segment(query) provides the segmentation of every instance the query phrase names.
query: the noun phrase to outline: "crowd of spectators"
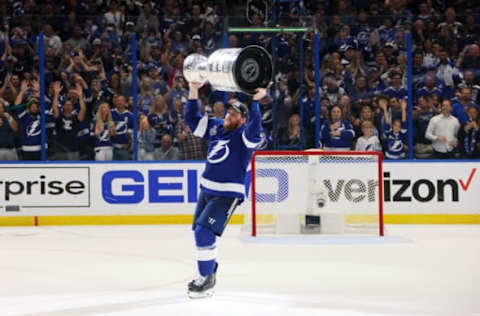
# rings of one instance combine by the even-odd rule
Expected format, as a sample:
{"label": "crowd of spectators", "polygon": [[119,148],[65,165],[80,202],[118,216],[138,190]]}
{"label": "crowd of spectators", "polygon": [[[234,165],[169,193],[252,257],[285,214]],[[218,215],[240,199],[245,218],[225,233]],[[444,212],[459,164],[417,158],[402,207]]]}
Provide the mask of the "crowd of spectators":
{"label": "crowd of spectators", "polygon": [[[480,4],[473,0],[403,1],[349,0],[281,1],[274,7],[276,20],[268,23],[309,26],[313,31],[305,33],[281,33],[275,34],[251,33],[229,34],[228,47],[241,47],[252,44],[262,45],[276,56],[276,72],[270,98],[261,103],[265,141],[262,148],[306,149],[320,146],[327,150],[382,150],[386,159],[405,159],[411,146],[416,158],[480,158],[480,93]],[[40,80],[45,86],[45,119],[47,160],[128,160],[133,158],[133,126],[137,124],[138,158],[144,160],[205,159],[207,145],[204,140],[196,137],[184,122],[184,106],[187,100],[188,84],[182,75],[183,59],[193,52],[207,55],[223,46],[223,35],[230,8],[222,8],[218,1],[172,0],[155,1],[73,0],[57,3],[53,1],[7,1],[1,3],[0,62],[0,160],[37,160],[41,159]],[[206,115],[222,118],[229,103],[236,99],[248,102],[246,95],[213,91],[207,84],[201,91],[202,109]],[[321,53],[320,118],[315,116],[315,82],[313,44],[314,28],[319,33]],[[413,144],[408,144],[407,33],[412,35],[412,96]],[[132,34],[136,35],[137,59],[138,117],[134,117],[132,50]],[[240,23],[257,27],[266,25],[258,14]],[[40,78],[40,31],[44,39],[44,77]],[[299,45],[303,42],[303,81],[299,72]],[[315,143],[315,123],[320,120],[320,144]],[[246,9],[232,2],[233,7]]]}

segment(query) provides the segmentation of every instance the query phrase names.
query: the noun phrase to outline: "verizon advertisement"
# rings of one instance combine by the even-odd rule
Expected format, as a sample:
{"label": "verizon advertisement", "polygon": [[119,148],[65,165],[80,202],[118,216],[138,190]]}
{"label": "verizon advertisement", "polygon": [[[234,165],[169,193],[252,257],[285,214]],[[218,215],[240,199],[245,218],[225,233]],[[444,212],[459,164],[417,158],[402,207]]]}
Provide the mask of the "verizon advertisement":
{"label": "verizon advertisement", "polygon": [[[0,216],[63,215],[110,215],[193,214],[199,191],[199,180],[204,167],[204,163],[168,163],[151,163],[31,164],[0,164]],[[388,162],[383,164],[384,209],[386,214],[480,214],[480,162],[438,163],[429,162],[407,163]],[[317,167],[314,174],[319,174],[318,183],[324,192],[326,207],[343,208],[360,212],[376,212],[378,203],[378,179],[375,166],[364,168],[352,165],[331,165],[327,168]],[[275,168],[261,166],[266,170],[258,171],[263,174],[258,183],[265,182],[265,186],[258,186],[259,196],[264,198],[258,203],[270,208],[279,206],[301,207],[306,199],[304,194],[310,189],[309,174],[312,169],[304,168],[303,174],[292,167]],[[244,202],[237,213],[249,211],[250,203]]]}
{"label": "verizon advertisement", "polygon": [[440,214],[480,214],[480,163],[463,163],[384,163],[384,204],[386,213],[405,214],[419,213]]}

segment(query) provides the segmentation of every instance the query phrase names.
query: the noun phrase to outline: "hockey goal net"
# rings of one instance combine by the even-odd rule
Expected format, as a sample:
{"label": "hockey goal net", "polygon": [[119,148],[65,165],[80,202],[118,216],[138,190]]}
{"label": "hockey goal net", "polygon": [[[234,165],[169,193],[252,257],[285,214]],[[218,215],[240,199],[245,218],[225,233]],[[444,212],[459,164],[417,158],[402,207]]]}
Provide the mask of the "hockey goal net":
{"label": "hockey goal net", "polygon": [[251,182],[249,193],[252,208],[246,212],[245,223],[243,229],[253,236],[269,234],[294,234],[309,233],[332,234],[371,234],[383,236],[382,161],[382,153],[368,152],[286,151],[257,151],[252,155],[251,168]]}

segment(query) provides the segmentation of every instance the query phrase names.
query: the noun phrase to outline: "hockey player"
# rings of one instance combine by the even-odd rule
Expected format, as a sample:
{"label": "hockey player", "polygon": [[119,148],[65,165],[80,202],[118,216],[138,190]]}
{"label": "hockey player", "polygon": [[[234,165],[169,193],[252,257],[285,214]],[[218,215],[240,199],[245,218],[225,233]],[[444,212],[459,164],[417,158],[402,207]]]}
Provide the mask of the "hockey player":
{"label": "hockey player", "polygon": [[225,119],[212,118],[201,114],[198,99],[198,91],[202,84],[191,82],[188,101],[186,107],[185,119],[194,135],[204,138],[209,143],[205,170],[200,179],[200,193],[194,216],[193,225],[194,236],[197,249],[199,276],[188,284],[188,295],[192,298],[198,298],[211,296],[216,282],[215,276],[218,265],[216,261],[216,236],[220,237],[235,209],[244,200],[246,170],[253,151],[261,142],[261,116],[258,101],[266,96],[266,89],[259,88],[254,96],[250,112],[246,105],[237,101],[230,105]]}

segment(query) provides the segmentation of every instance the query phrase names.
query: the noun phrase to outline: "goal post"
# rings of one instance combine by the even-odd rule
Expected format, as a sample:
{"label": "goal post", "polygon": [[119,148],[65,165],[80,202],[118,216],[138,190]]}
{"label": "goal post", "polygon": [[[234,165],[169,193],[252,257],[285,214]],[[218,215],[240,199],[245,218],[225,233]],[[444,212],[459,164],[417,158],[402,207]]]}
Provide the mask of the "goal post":
{"label": "goal post", "polygon": [[382,154],[378,152],[340,151],[257,151],[252,154],[251,165],[251,182],[250,189],[251,209],[246,213],[244,228],[253,236],[264,234],[291,234],[310,233],[333,234],[365,234],[384,235],[383,208]]}

